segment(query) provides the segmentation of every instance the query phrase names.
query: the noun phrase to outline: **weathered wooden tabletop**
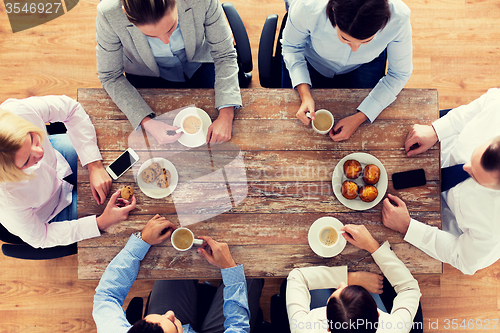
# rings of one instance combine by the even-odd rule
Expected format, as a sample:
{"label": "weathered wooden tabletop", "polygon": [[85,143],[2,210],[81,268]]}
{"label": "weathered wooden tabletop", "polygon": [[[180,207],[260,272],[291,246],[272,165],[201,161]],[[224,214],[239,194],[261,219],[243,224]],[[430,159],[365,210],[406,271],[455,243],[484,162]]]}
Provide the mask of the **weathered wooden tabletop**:
{"label": "weathered wooden tabletop", "polygon": [[[350,270],[380,271],[369,253],[348,244],[340,254],[332,258],[323,258],[315,254],[308,245],[307,235],[309,227],[318,217],[329,216],[337,218],[345,224],[364,224],[379,242],[388,240],[398,257],[416,274],[441,273],[443,265],[403,240],[402,235],[383,226],[381,219],[382,202],[369,210],[354,211],[342,205],[333,194],[331,181],[332,173],[338,161],[352,152],[365,152],[377,157],[386,168],[389,180],[387,192],[400,196],[406,203],[412,217],[433,226],[441,227],[439,169],[439,145],[416,157],[408,158],[404,152],[404,140],[413,123],[429,124],[438,117],[437,91],[432,89],[404,89],[393,104],[383,111],[373,124],[365,122],[348,141],[334,142],[326,135],[320,135],[296,119],[295,114],[301,101],[296,91],[284,89],[242,89],[243,107],[235,113],[231,143],[222,147],[237,147],[237,152],[226,152],[232,159],[239,151],[246,169],[245,198],[224,213],[189,226],[196,236],[208,235],[216,240],[228,243],[235,261],[244,265],[246,277],[285,277],[293,268],[315,265],[348,265]],[[141,230],[157,212],[179,226],[179,217],[171,195],[162,199],[152,199],[143,194],[135,182],[134,174],[141,163],[151,156],[162,156],[172,161],[179,172],[179,183],[196,177],[210,162],[203,158],[207,146],[188,150],[178,143],[162,147],[150,138],[149,149],[141,149],[142,132],[134,132],[129,122],[103,89],[78,89],[78,99],[89,115],[96,129],[99,146],[106,166],[130,145],[139,153],[142,161],[112,184],[112,192],[124,185],[134,186],[138,205],[125,222],[110,228],[99,237],[78,242],[78,279],[99,279],[109,263],[123,247],[132,233]],[[209,264],[193,249],[183,252],[176,251],[169,241],[152,247],[142,262],[138,278],[145,279],[220,278],[220,270]],[[197,90],[141,90],[141,95],[157,114],[169,118],[169,111],[193,104],[207,112],[213,120],[217,118],[213,90],[201,89]],[[337,120],[351,115],[370,90],[325,90],[317,89],[312,91],[318,109],[329,109]],[[78,165],[78,216],[102,213],[105,205],[98,206],[92,198],[87,170]],[[398,191],[393,189],[391,178],[392,173],[418,168],[425,168],[427,185]],[[198,193],[204,193],[208,182],[200,182],[195,187]],[[218,200],[207,193],[208,199]]]}

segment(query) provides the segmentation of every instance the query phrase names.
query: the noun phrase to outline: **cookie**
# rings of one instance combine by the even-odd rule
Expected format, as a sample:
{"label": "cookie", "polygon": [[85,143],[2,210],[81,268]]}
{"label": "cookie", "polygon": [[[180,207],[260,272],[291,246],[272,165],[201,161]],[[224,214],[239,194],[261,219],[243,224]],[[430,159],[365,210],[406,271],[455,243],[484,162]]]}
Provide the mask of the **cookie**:
{"label": "cookie", "polygon": [[160,167],[159,163],[154,162],[148,167],[153,170],[155,174],[155,178],[159,176],[161,174],[162,170],[161,165]]}
{"label": "cookie", "polygon": [[142,180],[146,183],[151,183],[156,179],[156,175],[154,171],[150,168],[149,167],[144,170],[143,171],[141,175],[142,176]]}
{"label": "cookie", "polygon": [[133,194],[133,188],[130,186],[125,186],[121,188],[121,196],[122,198],[127,200],[131,198]]}
{"label": "cookie", "polygon": [[168,183],[166,175],[162,174],[156,179],[156,185],[161,188],[167,188],[169,185],[169,181]]}
{"label": "cookie", "polygon": [[169,184],[171,177],[171,173],[167,170],[164,168],[163,167],[162,172],[163,174],[166,179],[166,180]]}

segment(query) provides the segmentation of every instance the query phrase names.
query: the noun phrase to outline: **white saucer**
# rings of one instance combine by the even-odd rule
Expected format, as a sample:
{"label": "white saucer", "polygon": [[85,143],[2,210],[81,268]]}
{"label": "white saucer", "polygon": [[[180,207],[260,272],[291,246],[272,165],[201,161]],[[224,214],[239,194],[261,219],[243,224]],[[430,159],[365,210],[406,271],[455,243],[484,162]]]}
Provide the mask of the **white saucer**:
{"label": "white saucer", "polygon": [[321,229],[326,226],[334,226],[339,232],[343,225],[337,218],[326,216],[318,219],[310,226],[308,234],[308,241],[311,248],[317,255],[327,258],[335,256],[339,254],[345,247],[347,242],[343,236],[339,234],[339,239],[336,245],[330,248],[326,248],[320,245],[318,235]]}
{"label": "white saucer", "polygon": [[[152,158],[144,162],[139,169],[137,175],[137,182],[139,187],[145,195],[149,197],[159,199],[167,196],[171,194],[175,189],[178,183],[178,174],[176,169],[174,165],[169,161],[163,158],[155,157],[157,158]],[[163,189],[158,187],[155,182],[149,183],[145,183],[142,178],[142,171],[151,165],[154,161],[155,162],[159,163],[161,167],[169,171],[171,175],[171,180],[168,187]]]}
{"label": "white saucer", "polygon": [[[337,199],[345,206],[354,210],[366,210],[371,208],[378,204],[384,198],[388,185],[388,178],[386,169],[380,161],[373,155],[365,153],[351,153],[340,160],[337,164],[332,175],[332,183],[333,191]],[[343,181],[347,179],[344,175],[343,168],[344,162],[350,159],[357,160],[363,167],[367,164],[373,164],[379,167],[380,171],[380,177],[378,183],[374,185],[378,191],[378,196],[373,202],[365,202],[358,198],[350,200],[345,198],[342,194],[341,189]],[[361,176],[353,180],[355,182],[361,187],[364,183]]]}
{"label": "white saucer", "polygon": [[181,127],[181,121],[185,115],[190,114],[198,114],[203,124],[202,130],[198,135],[194,136],[182,135],[177,141],[187,147],[192,148],[201,146],[206,143],[206,139],[209,127],[212,123],[210,116],[203,110],[199,108],[193,107],[188,107],[179,112],[174,119],[173,126]]}

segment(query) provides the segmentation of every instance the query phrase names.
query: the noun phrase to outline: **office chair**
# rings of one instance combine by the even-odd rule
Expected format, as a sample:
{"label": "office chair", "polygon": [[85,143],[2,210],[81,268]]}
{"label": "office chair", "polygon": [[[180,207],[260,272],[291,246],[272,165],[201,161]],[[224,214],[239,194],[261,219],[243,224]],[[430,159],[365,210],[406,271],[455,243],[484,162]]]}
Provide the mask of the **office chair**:
{"label": "office chair", "polygon": [[262,87],[269,88],[281,88],[281,72],[282,56],[281,51],[282,47],[280,42],[287,19],[288,13],[286,13],[283,18],[275,47],[275,38],[278,19],[278,14],[272,14],[267,17],[263,27],[260,39],[258,53],[259,80]]}
{"label": "office chair", "polygon": [[239,80],[239,84],[242,89],[248,87],[252,79],[251,71],[253,70],[252,57],[249,39],[244,25],[236,9],[233,4],[229,2],[224,2],[222,6],[233,34],[235,44],[235,48],[237,52],[237,60],[239,68],[238,76]]}

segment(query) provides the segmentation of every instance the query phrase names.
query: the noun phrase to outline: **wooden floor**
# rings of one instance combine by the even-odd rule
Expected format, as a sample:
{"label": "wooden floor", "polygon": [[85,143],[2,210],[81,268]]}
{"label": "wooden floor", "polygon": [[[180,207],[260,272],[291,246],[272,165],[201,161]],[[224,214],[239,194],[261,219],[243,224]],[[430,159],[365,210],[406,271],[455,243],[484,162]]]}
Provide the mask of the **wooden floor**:
{"label": "wooden floor", "polygon": [[[448,108],[467,103],[478,97],[491,87],[500,86],[500,4],[498,0],[406,0],[412,11],[414,57],[414,72],[406,88],[438,88],[440,108]],[[22,32],[12,33],[3,3],[0,4],[0,102],[11,97],[22,98],[34,95],[65,94],[75,98],[77,87],[100,87],[96,72],[95,55],[95,22],[97,0],[81,0],[76,7],[63,16],[48,23]],[[0,332],[96,332],[91,313],[93,296],[97,281],[77,281],[77,256],[55,260],[36,262],[11,259],[0,255]],[[443,275],[417,277],[421,287],[425,332],[444,332],[446,320],[456,319],[459,327],[453,332],[477,332],[482,330],[460,328],[461,321],[498,319],[500,306],[500,262],[471,276],[465,275],[445,264]],[[284,6],[282,0],[233,0],[247,28],[254,56],[253,87],[258,87],[257,58],[258,43],[263,23],[268,14],[277,13],[282,17]],[[278,291],[280,279],[267,279],[261,302],[267,318],[270,296]],[[135,283],[129,295],[147,296],[153,281],[140,281]],[[491,324],[489,332],[500,332],[500,323],[494,328]]]}

